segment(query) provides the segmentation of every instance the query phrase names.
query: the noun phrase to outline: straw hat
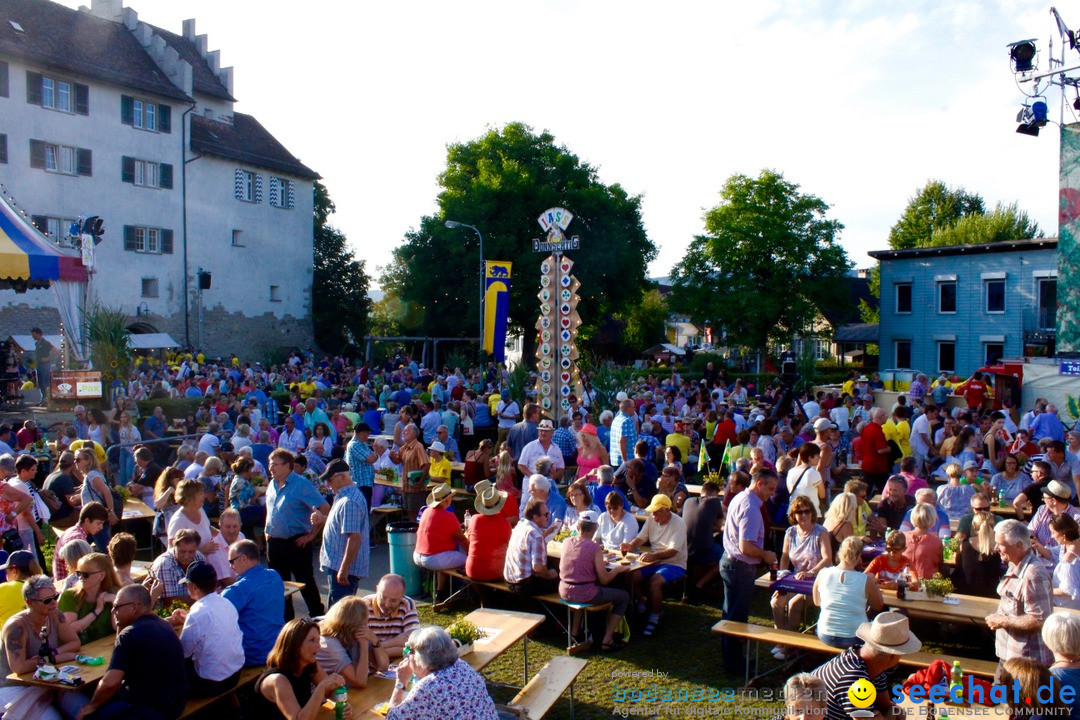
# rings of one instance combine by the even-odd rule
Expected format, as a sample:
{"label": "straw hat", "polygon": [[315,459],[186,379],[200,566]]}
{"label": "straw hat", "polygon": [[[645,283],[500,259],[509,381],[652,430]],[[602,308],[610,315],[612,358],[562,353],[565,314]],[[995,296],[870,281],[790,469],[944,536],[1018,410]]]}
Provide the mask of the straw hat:
{"label": "straw hat", "polygon": [[920,640],[910,632],[908,617],[898,612],[885,612],[876,616],[872,623],[862,623],[856,631],[856,635],[872,648],[880,652],[897,655],[904,655],[918,651],[922,645]]}
{"label": "straw hat", "polygon": [[427,507],[434,507],[438,505],[445,499],[453,494],[451,487],[446,482],[435,485],[427,497],[426,501]]}
{"label": "straw hat", "polygon": [[495,515],[499,514],[504,506],[508,496],[506,492],[497,490],[493,484],[487,480],[481,480],[473,486],[476,493],[474,504],[476,511],[485,515]]}

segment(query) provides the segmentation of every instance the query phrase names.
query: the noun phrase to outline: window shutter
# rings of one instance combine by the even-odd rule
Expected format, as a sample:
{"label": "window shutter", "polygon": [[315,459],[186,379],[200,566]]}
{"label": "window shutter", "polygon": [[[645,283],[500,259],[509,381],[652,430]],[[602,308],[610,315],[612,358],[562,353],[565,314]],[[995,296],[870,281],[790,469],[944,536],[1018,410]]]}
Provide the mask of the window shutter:
{"label": "window shutter", "polygon": [[134,183],[134,171],[135,159],[127,156],[122,156],[122,182],[129,183]]}
{"label": "window shutter", "polygon": [[286,181],[287,187],[287,207],[291,209],[295,207],[295,183],[292,181]]}
{"label": "window shutter", "polygon": [[82,115],[89,115],[89,94],[87,85],[79,83],[74,83],[74,113]]}
{"label": "window shutter", "polygon": [[135,227],[125,225],[123,229],[124,241],[124,251],[135,251],[136,247],[135,236]]}
{"label": "window shutter", "polygon": [[263,178],[261,174],[255,174],[255,192],[254,203],[261,203],[263,199]]}
{"label": "window shutter", "polygon": [[41,96],[42,74],[27,71],[27,83],[26,87],[27,95],[27,102],[31,104],[41,105],[42,100]]}
{"label": "window shutter", "polygon": [[159,187],[166,189],[173,189],[173,165],[166,163],[161,163],[159,166]]}
{"label": "window shutter", "polygon": [[32,224],[43,234],[47,233],[47,217],[38,215],[32,215],[31,218]]}
{"label": "window shutter", "polygon": [[32,168],[44,169],[45,165],[45,147],[42,141],[30,139],[30,164]]}
{"label": "window shutter", "polygon": [[0,164],[5,164],[8,162],[7,145],[7,134],[0,134]]}
{"label": "window shutter", "polygon": [[173,231],[170,229],[161,229],[161,252],[164,254],[173,254]]}
{"label": "window shutter", "polygon": [[244,172],[238,168],[234,172],[234,198],[240,200],[244,199]]}
{"label": "window shutter", "polygon": [[158,109],[157,128],[160,133],[171,133],[171,106],[162,104],[157,107]]}
{"label": "window shutter", "polygon": [[271,206],[277,206],[281,204],[279,197],[279,183],[278,178],[272,176],[270,179],[269,196],[269,202]]}
{"label": "window shutter", "polygon": [[7,61],[0,60],[0,97],[9,97],[9,65]]}
{"label": "window shutter", "polygon": [[77,174],[84,176],[92,176],[92,153],[91,149],[79,148],[77,150]]}
{"label": "window shutter", "polygon": [[134,100],[132,96],[122,95],[121,98],[121,120],[122,124],[133,125],[133,104]]}

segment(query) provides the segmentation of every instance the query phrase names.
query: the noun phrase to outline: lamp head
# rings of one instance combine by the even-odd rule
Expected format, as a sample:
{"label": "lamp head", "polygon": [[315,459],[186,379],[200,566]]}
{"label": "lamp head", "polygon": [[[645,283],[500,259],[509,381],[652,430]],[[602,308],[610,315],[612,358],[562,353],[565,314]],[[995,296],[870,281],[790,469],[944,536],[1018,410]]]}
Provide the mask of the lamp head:
{"label": "lamp head", "polygon": [[1011,43],[1006,47],[1009,47],[1009,53],[1014,65],[1014,72],[1030,72],[1033,68],[1033,62],[1036,52],[1035,39],[1029,39]]}
{"label": "lamp head", "polygon": [[459,228],[462,224],[456,221],[451,220],[447,220],[445,223],[445,227],[450,229]]}

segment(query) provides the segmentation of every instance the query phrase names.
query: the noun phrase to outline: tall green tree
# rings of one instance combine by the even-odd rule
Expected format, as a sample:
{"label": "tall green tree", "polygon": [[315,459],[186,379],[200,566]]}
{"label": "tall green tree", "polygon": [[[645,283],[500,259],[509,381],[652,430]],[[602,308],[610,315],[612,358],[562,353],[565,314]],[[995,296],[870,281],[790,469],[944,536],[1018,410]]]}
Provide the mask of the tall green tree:
{"label": "tall green tree", "polygon": [[624,346],[634,355],[654,345],[666,341],[666,326],[669,315],[666,301],[657,289],[652,289],[643,293],[639,301],[631,306],[627,312],[616,315],[616,319],[625,324],[623,339]]}
{"label": "tall green tree", "polygon": [[934,231],[952,226],[965,216],[985,214],[984,200],[979,195],[968,193],[964,188],[952,189],[939,180],[931,180],[912,197],[900,218],[890,231],[889,238],[889,246],[895,250],[927,246],[932,238]]}
{"label": "tall green tree", "polygon": [[314,204],[314,265],[312,299],[312,307],[315,341],[323,349],[332,353],[356,352],[367,332],[371,301],[368,295],[369,278],[365,270],[365,261],[357,259],[347,244],[346,236],[328,223],[328,219],[335,207],[325,186],[316,180]]}
{"label": "tall green tree", "polygon": [[720,204],[704,214],[706,234],[698,237],[672,272],[671,306],[698,321],[711,321],[714,328],[723,328],[728,344],[757,349],[766,348],[772,342],[788,342],[796,332],[805,332],[818,310],[840,300],[846,292],[841,281],[851,265],[837,238],[844,225],[826,217],[828,206],[821,198],[800,192],[798,185],[784,179],[780,173],[766,169],[756,178],[735,174],[723,185]]}
{"label": "tall green tree", "polygon": [[381,285],[410,311],[400,314],[401,329],[409,334],[449,337],[475,337],[478,333],[480,256],[477,234],[466,228],[446,228],[447,219],[475,226],[483,233],[484,259],[513,261],[509,313],[511,330],[525,333],[527,358],[535,344],[535,325],[539,312],[539,264],[544,255],[532,252],[531,239],[545,237],[536,219],[545,209],[561,205],[575,214],[566,234],[581,237],[581,249],[567,254],[575,263],[573,273],[581,283],[579,312],[583,322],[580,337],[587,338],[607,314],[619,313],[638,301],[647,285],[646,267],[657,251],[645,233],[640,214],[640,196],[631,196],[618,184],[606,185],[598,179],[596,169],[579,159],[548,132],[537,133],[523,123],[512,123],[470,141],[449,146],[445,171],[439,177],[438,212],[421,218],[419,226],[405,234],[404,242],[394,250],[394,261],[382,271]]}
{"label": "tall green tree", "polygon": [[993,243],[1040,237],[1044,235],[1036,222],[1030,219],[1027,213],[1019,209],[1016,202],[1009,204],[999,203],[992,212],[981,214],[966,215],[947,227],[935,229],[926,246],[941,247],[960,245]]}

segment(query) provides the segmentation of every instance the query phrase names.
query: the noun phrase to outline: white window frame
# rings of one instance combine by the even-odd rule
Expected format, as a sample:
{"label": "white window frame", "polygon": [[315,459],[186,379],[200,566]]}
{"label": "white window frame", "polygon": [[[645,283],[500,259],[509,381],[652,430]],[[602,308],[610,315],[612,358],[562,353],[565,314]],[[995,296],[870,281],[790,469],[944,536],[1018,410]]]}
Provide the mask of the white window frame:
{"label": "white window frame", "polygon": [[956,361],[956,355],[957,343],[954,341],[937,341],[936,343],[938,372],[954,373],[957,369],[954,367],[948,368],[942,367],[941,356],[943,346],[947,345],[951,345],[953,349],[953,364],[955,367]]}
{"label": "white window frame", "polygon": [[159,228],[137,226],[134,227],[135,241],[135,252],[146,254],[161,254],[160,232]]}
{"label": "white window frame", "polygon": [[140,187],[156,188],[160,188],[160,165],[156,162],[134,159],[134,173],[133,184]]}
{"label": "white window frame", "polygon": [[814,355],[815,361],[823,361],[832,357],[832,343],[826,338],[815,337],[813,340]]}
{"label": "white window frame", "polygon": [[49,76],[41,75],[41,108],[72,114],[73,108],[74,83]]}
{"label": "white window frame", "polygon": [[[984,312],[987,314],[1000,315],[1005,314],[1007,305],[1007,281],[1003,278],[991,278],[983,280]],[[1000,283],[1002,286],[1002,309],[998,310],[991,310],[989,304],[990,295],[989,291],[991,283]]]}
{"label": "white window frame", "polygon": [[157,132],[157,108],[156,104],[148,100],[137,98],[132,98],[132,127],[151,132]]}
{"label": "white window frame", "polygon": [[899,362],[899,343],[906,343],[908,346],[908,365],[912,365],[913,341],[909,339],[898,339],[894,341],[894,359],[897,369],[911,369],[903,366]]}
{"label": "white window frame", "polygon": [[290,209],[289,198],[290,181],[283,177],[275,176],[270,179],[271,184],[276,183],[277,187],[276,199],[272,192],[271,194],[271,206],[283,209]]}
{"label": "white window frame", "polygon": [[244,175],[244,185],[243,196],[241,199],[247,202],[255,202],[256,173],[245,170],[240,170]]}
{"label": "white window frame", "polygon": [[[895,314],[902,315],[911,315],[914,304],[914,288],[912,282],[899,282],[894,284],[894,306]],[[909,309],[905,311],[900,310],[899,305],[899,289],[901,286],[905,286],[909,288],[910,293],[909,302]]]}
{"label": "white window frame", "polygon": [[41,102],[43,108],[51,109],[55,109],[56,103],[56,83],[53,78],[46,76],[42,76],[41,87]]}
{"label": "white window frame", "polygon": [[[937,314],[944,314],[955,315],[959,304],[958,287],[958,282],[955,280],[943,280],[936,282],[937,308]],[[954,308],[950,311],[942,309],[942,291],[944,286],[950,284],[954,286]]]}
{"label": "white window frame", "polygon": [[70,113],[72,108],[73,84],[66,81],[56,80],[56,105],[55,109],[62,112]]}
{"label": "white window frame", "polygon": [[43,143],[44,151],[44,171],[67,175],[77,175],[78,148],[52,143]]}

